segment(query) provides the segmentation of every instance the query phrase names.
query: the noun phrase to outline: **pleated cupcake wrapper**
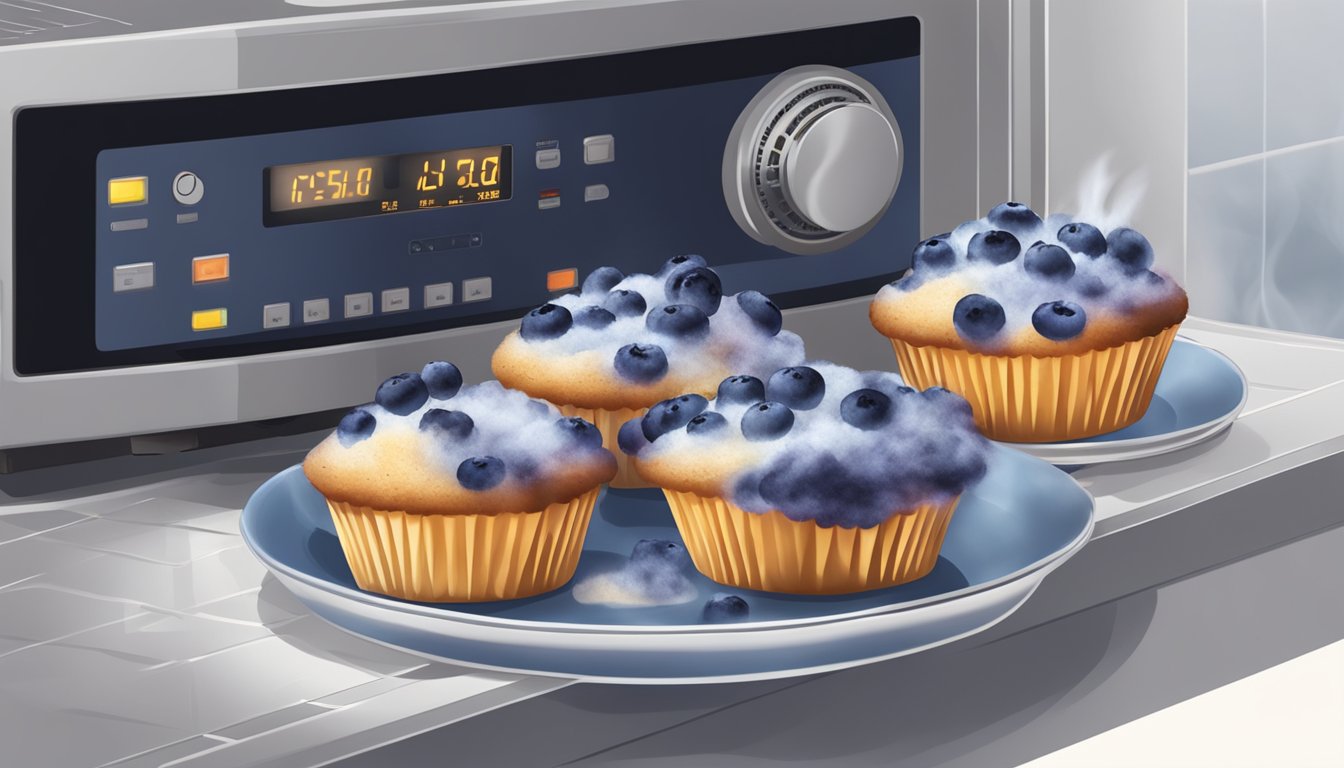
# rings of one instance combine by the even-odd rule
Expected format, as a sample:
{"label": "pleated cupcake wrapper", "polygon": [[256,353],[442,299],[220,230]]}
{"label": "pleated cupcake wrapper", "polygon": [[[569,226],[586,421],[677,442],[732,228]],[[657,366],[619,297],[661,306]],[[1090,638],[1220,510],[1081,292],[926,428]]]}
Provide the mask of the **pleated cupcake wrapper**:
{"label": "pleated cupcake wrapper", "polygon": [[842,594],[887,587],[919,579],[933,569],[959,497],[945,503],[920,506],[911,511],[895,514],[874,528],[821,527],[814,522],[795,522],[776,510],[761,514],[746,511],[723,499],[664,489],[678,528],[697,569],[713,581],[732,587],[801,594]]}
{"label": "pleated cupcake wrapper", "polygon": [[1147,410],[1163,366],[1179,326],[1175,324],[1157,334],[1110,348],[1054,357],[988,355],[947,348],[914,346],[898,339],[891,339],[904,380],[920,389],[939,385],[966,398],[972,407],[978,427],[989,438],[1009,442],[1045,442],[1085,438],[1121,429],[1139,420]]}
{"label": "pleated cupcake wrapper", "polygon": [[617,438],[620,427],[628,420],[643,416],[647,409],[631,409],[625,408],[613,410],[587,408],[556,404],[566,417],[578,417],[583,418],[595,424],[603,436],[603,446],[615,456],[618,467],[617,474],[609,485],[616,488],[646,488],[652,486],[638,475],[629,456],[625,455],[619,448]]}
{"label": "pleated cupcake wrapper", "polygon": [[327,501],[342,548],[358,585],[363,589],[404,599],[427,602],[472,602],[520,598],[556,589],[570,580],[575,572],[599,487],[571,501],[552,504],[540,512],[495,514],[421,515]]}

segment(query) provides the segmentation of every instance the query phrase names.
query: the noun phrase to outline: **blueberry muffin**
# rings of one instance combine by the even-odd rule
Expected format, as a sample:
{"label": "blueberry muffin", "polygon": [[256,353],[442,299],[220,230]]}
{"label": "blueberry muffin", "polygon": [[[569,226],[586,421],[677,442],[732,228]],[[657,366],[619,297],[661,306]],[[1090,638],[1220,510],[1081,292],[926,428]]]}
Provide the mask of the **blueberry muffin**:
{"label": "blueberry muffin", "polygon": [[553,407],[491,381],[462,389],[462,376],[450,362],[432,362],[419,373],[403,373],[379,386],[373,403],[350,410],[335,431],[310,452],[302,465],[306,476],[327,501],[344,553],[360,588],[404,599],[431,602],[465,602],[519,598],[555,589],[573,577],[599,487],[614,476],[617,464],[592,423],[563,415]]}
{"label": "blueberry muffin", "polygon": [[1015,442],[1043,442],[1079,439],[1120,429],[1140,419],[1148,407],[1175,334],[1188,309],[1187,295],[1168,274],[1153,268],[1154,252],[1146,237],[1131,228],[1119,227],[1104,232],[1089,223],[1053,215],[1047,224],[1026,206],[1005,202],[985,217],[917,245],[912,268],[903,278],[879,290],[869,309],[873,327],[892,341],[904,379],[918,388],[942,386],[965,397],[972,405],[978,425],[992,439]]}
{"label": "blueberry muffin", "polygon": [[[605,446],[614,450],[617,430],[623,422],[643,414],[650,405],[687,391],[711,395],[721,378],[738,371],[760,375],[803,360],[803,343],[797,335],[782,329],[782,313],[767,297],[753,290],[725,296],[719,276],[700,256],[678,256],[669,260],[657,273],[624,275],[613,267],[602,267],[587,276],[579,292],[563,295],[529,313],[497,349],[492,360],[493,373],[504,385],[556,404],[565,414],[593,421],[602,433]],[[613,487],[639,487],[645,485],[622,458]]]}
{"label": "blueberry muffin", "polygon": [[985,474],[988,443],[976,430],[967,401],[941,387],[917,392],[891,373],[861,372],[826,362],[782,368],[762,380],[747,374],[722,381],[713,400],[692,393],[661,402],[620,429],[620,449],[634,456],[637,472],[664,491],[694,565],[702,574],[723,585],[776,592],[815,594],[848,593],[891,586],[923,577],[934,567],[951,517],[963,491]]}

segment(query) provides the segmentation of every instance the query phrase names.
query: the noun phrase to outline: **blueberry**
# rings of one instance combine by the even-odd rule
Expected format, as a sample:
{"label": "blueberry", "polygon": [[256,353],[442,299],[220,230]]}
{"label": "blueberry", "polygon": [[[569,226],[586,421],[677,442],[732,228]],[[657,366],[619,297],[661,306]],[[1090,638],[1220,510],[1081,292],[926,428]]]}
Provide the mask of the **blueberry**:
{"label": "blueberry", "polygon": [[846,423],[863,430],[874,430],[883,426],[891,420],[894,412],[892,401],[887,395],[874,389],[859,389],[846,396],[841,403],[840,410],[841,417]]}
{"label": "blueberry", "polygon": [[425,412],[420,421],[419,426],[420,431],[429,431],[437,437],[445,437],[460,441],[466,439],[471,433],[474,427],[474,423],[470,416],[463,412],[444,409],[434,408]]}
{"label": "blueberry", "polygon": [[706,260],[702,256],[691,254],[673,256],[667,260],[658,271],[654,277],[664,278],[681,269],[692,267],[703,267],[707,266]]}
{"label": "blueberry", "polygon": [[1107,236],[1107,251],[1109,256],[1119,262],[1128,274],[1139,274],[1151,267],[1154,260],[1154,254],[1151,244],[1144,235],[1132,229],[1122,227],[1114,230]]}
{"label": "blueberry", "polygon": [[671,304],[655,308],[646,317],[646,326],[650,331],[675,338],[696,339],[701,338],[709,333],[709,318],[704,312],[695,306],[684,304]]}
{"label": "blueberry", "polygon": [[582,284],[581,293],[606,293],[623,280],[625,276],[620,270],[610,266],[602,266],[587,275]]}
{"label": "blueberry", "polygon": [[725,378],[718,387],[716,398],[718,402],[730,404],[748,404],[763,401],[765,397],[765,385],[761,380],[749,375],[739,375]]}
{"label": "blueberry", "polygon": [[978,294],[969,294],[958,301],[954,308],[954,325],[958,333],[965,338],[975,341],[987,340],[999,332],[1005,324],[1005,313],[1003,307],[994,299]]}
{"label": "blueberry", "polygon": [[556,427],[576,444],[584,448],[595,449],[602,447],[602,435],[595,425],[584,419],[577,417],[564,417],[555,422]]}
{"label": "blueberry", "polygon": [[686,548],[680,543],[675,541],[662,539],[640,539],[633,548],[630,557],[631,564],[651,564],[659,566],[666,566],[682,572],[688,571],[692,567],[692,562]]}
{"label": "blueberry", "polygon": [[740,308],[753,322],[755,326],[769,336],[776,336],[782,328],[782,314],[777,305],[769,298],[755,290],[748,290],[737,294],[737,301]]}
{"label": "blueberry", "polygon": [[1063,341],[1079,335],[1084,329],[1086,322],[1086,314],[1082,307],[1074,303],[1065,301],[1055,301],[1042,304],[1032,313],[1032,325],[1043,337],[1056,341]]}
{"label": "blueberry", "polygon": [[767,398],[798,410],[808,410],[816,407],[825,395],[825,382],[821,374],[814,369],[806,366],[795,366],[777,370],[769,379],[766,386]]}
{"label": "blueberry", "polygon": [[1016,202],[1005,202],[991,209],[987,215],[988,222],[997,229],[1016,231],[1020,233],[1029,232],[1041,227],[1043,223],[1040,217],[1026,205]]}
{"label": "blueberry", "polygon": [[913,266],[918,269],[930,269],[941,270],[953,266],[956,260],[956,252],[948,241],[951,235],[950,233],[944,233],[930,238],[918,244],[913,253]]}
{"label": "blueberry", "polygon": [[1104,281],[1094,275],[1081,278],[1077,281],[1077,289],[1082,296],[1089,298],[1098,298],[1108,293],[1109,288]]}
{"label": "blueberry", "polygon": [[420,375],[426,386],[430,396],[439,399],[449,399],[455,396],[462,386],[463,378],[458,368],[452,363],[441,361],[433,361],[424,366]]}
{"label": "blueberry", "polygon": [[722,297],[722,283],[717,273],[706,267],[694,267],[676,271],[668,276],[665,282],[665,291],[668,298],[673,304],[688,304],[696,307],[710,317],[718,311]]}
{"label": "blueberry", "polygon": [[714,595],[705,605],[702,612],[702,621],[706,623],[728,623],[744,621],[749,618],[749,607],[746,601],[739,596],[719,593]]}
{"label": "blueberry", "polygon": [[1076,270],[1076,266],[1066,250],[1058,245],[1051,245],[1041,242],[1037,242],[1026,251],[1023,262],[1026,270],[1031,273],[1050,280],[1059,281],[1067,280],[1073,276]]}
{"label": "blueberry", "polygon": [[788,406],[778,402],[767,401],[752,405],[744,413],[741,420],[741,427],[744,437],[752,441],[767,441],[777,439],[788,433],[792,427],[795,419],[793,412]]}
{"label": "blueberry", "polygon": [[504,479],[506,473],[505,464],[501,459],[491,456],[482,456],[465,459],[457,468],[456,476],[460,484],[466,489],[476,491],[483,491],[488,490],[500,484]]}
{"label": "blueberry", "polygon": [[688,394],[660,402],[651,407],[641,420],[641,428],[646,438],[652,442],[662,435],[685,426],[690,420],[704,411],[708,405],[707,399],[697,394]]}
{"label": "blueberry", "polygon": [[994,264],[1006,264],[1017,258],[1021,251],[1021,245],[1017,238],[1009,232],[996,230],[976,234],[971,240],[967,250],[967,257],[970,262],[986,262]]}
{"label": "blueberry", "polygon": [[1058,231],[1057,238],[1062,244],[1074,252],[1095,258],[1104,254],[1107,248],[1106,239],[1097,227],[1079,221],[1065,225]]}
{"label": "blueberry", "polygon": [[520,333],[523,339],[529,341],[535,341],[553,339],[561,336],[569,330],[573,323],[572,315],[565,307],[554,304],[547,303],[531,311],[523,318]]}
{"label": "blueberry", "polygon": [[617,317],[635,317],[642,316],[647,308],[647,304],[643,296],[636,291],[621,289],[610,292],[604,301],[602,306]]}
{"label": "blueberry", "polygon": [[727,421],[724,416],[716,412],[707,411],[701,413],[694,417],[687,423],[686,431],[691,434],[702,434],[706,435],[717,432],[727,426]]}
{"label": "blueberry", "polygon": [[343,416],[336,429],[337,438],[342,446],[347,447],[366,439],[372,435],[376,427],[376,418],[364,408],[355,408]]}
{"label": "blueberry", "polygon": [[575,326],[594,329],[604,328],[614,322],[616,318],[615,314],[607,309],[597,306],[585,306],[573,314],[573,322]]}
{"label": "blueberry", "polygon": [[419,373],[402,373],[385,380],[378,388],[375,395],[375,403],[396,415],[408,415],[427,403],[429,392]]}
{"label": "blueberry", "polygon": [[650,383],[660,379],[668,372],[668,361],[664,352],[659,346],[644,344],[629,344],[619,349],[614,358],[614,368],[623,378],[639,383]]}
{"label": "blueberry", "polygon": [[942,407],[962,415],[969,420],[973,417],[973,410],[968,401],[960,395],[940,386],[933,386],[920,393],[924,400],[938,407]]}
{"label": "blueberry", "polygon": [[641,449],[649,444],[649,440],[645,436],[642,430],[641,419],[635,418],[627,421],[618,429],[617,443],[620,450],[627,455],[636,455]]}

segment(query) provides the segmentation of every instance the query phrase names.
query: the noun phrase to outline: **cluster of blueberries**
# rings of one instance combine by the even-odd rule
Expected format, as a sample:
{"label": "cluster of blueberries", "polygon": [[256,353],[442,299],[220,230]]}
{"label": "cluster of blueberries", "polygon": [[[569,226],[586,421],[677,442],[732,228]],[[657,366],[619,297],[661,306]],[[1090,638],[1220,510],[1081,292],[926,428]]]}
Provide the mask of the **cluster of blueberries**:
{"label": "cluster of blueberries", "polygon": [[[450,362],[434,361],[425,365],[420,373],[408,372],[395,375],[382,382],[375,393],[374,404],[397,416],[408,416],[424,406],[430,397],[440,400],[450,400],[461,390],[463,379],[459,369]],[[475,422],[466,412],[432,407],[422,414],[418,427],[420,431],[449,442],[456,443],[468,438],[475,429]],[[503,482],[507,474],[506,464],[501,458],[487,455],[471,457],[461,462],[455,473],[461,486],[474,491],[489,490]],[[365,405],[354,408],[341,419],[335,431],[341,446],[349,447],[371,436],[377,427],[377,418]],[[573,446],[590,450],[601,448],[602,436],[593,424],[581,418],[571,417],[558,419],[554,426],[565,434]],[[539,416],[551,414],[549,406],[538,401],[529,401]]]}
{"label": "cluster of blueberries", "polygon": [[[736,375],[723,380],[717,390],[716,405],[748,405],[738,424],[742,434],[748,441],[759,442],[779,439],[790,433],[795,421],[795,411],[815,409],[825,397],[826,383],[820,372],[808,366],[792,366],[777,370],[766,383],[750,375]],[[625,454],[633,455],[663,435],[682,428],[689,434],[710,435],[728,427],[727,419],[720,413],[708,410],[708,400],[699,394],[686,394],[659,402],[650,408],[643,417],[626,422],[618,431],[618,445]],[[881,429],[893,419],[899,404],[891,395],[873,388],[861,388],[849,393],[840,403],[840,417],[844,422],[864,431]],[[921,396],[917,390],[902,385],[894,391],[898,398]],[[933,387],[923,393],[924,397],[939,398],[952,393],[940,387]]]}
{"label": "cluster of blueberries", "polygon": [[[525,341],[542,341],[559,338],[575,327],[595,329],[606,328],[619,318],[644,316],[646,329],[657,336],[678,340],[700,340],[709,334],[709,318],[719,310],[723,296],[721,279],[699,255],[679,255],[668,260],[654,276],[663,280],[667,303],[649,309],[646,297],[636,291],[615,288],[626,276],[610,265],[588,274],[581,287],[581,297],[601,297],[601,302],[580,307],[572,312],[563,306],[550,302],[530,311],[522,320],[520,334]],[[661,379],[668,372],[668,359],[662,347],[652,343],[633,343],[620,348],[613,359],[615,370],[625,379],[638,383],[650,383]],[[773,337],[782,329],[782,316],[778,307],[767,297],[755,291],[745,291],[735,296],[739,305],[760,332]]]}
{"label": "cluster of blueberries", "polygon": [[[1067,223],[1058,230],[1056,237],[1063,246],[1037,241],[1024,250],[1020,238],[1038,235],[1046,227],[1041,218],[1027,206],[1014,201],[997,205],[986,217],[993,229],[974,234],[967,247],[966,259],[968,263],[1007,264],[1021,257],[1024,271],[1046,281],[1063,283],[1074,277],[1076,270],[1075,256],[1113,260],[1125,274],[1161,279],[1150,271],[1154,258],[1152,246],[1142,234],[1130,228],[1116,228],[1106,236],[1095,226],[1081,222]],[[972,341],[985,341],[997,334],[1005,325],[1005,312],[1000,302],[981,294],[969,294],[958,301],[954,309],[954,325],[959,334]],[[1081,334],[1086,324],[1086,313],[1076,302],[1052,301],[1040,305],[1032,314],[1033,327],[1044,337],[1056,341],[1068,340]],[[950,270],[955,266],[958,256],[948,240],[950,232],[922,241],[914,250],[913,261],[915,268],[927,274]],[[1085,295],[1102,295],[1107,287],[1097,282],[1082,287]]]}
{"label": "cluster of blueberries", "polygon": [[[689,554],[680,542],[662,539],[640,539],[633,549],[628,563],[621,574],[642,594],[656,600],[672,599],[689,585],[687,578],[693,567]],[[701,619],[707,623],[723,623],[743,621],[749,617],[749,605],[739,596],[720,593],[714,595],[703,607]]]}

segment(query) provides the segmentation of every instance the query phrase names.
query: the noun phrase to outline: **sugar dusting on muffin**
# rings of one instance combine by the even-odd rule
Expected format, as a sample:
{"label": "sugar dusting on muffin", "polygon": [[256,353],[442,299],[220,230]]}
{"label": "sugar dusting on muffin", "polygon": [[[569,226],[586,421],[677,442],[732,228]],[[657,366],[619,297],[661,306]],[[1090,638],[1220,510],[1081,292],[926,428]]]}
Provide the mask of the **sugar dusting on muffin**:
{"label": "sugar dusting on muffin", "polygon": [[664,487],[726,498],[749,512],[779,511],[794,521],[815,520],[820,526],[873,527],[896,513],[925,503],[949,500],[985,474],[988,443],[975,429],[966,400],[939,388],[917,393],[893,374],[873,371],[862,372],[821,361],[778,370],[764,381],[742,376],[726,379],[713,402],[678,398],[655,406],[640,424],[639,434],[623,429],[622,449],[637,455],[641,473]]}

